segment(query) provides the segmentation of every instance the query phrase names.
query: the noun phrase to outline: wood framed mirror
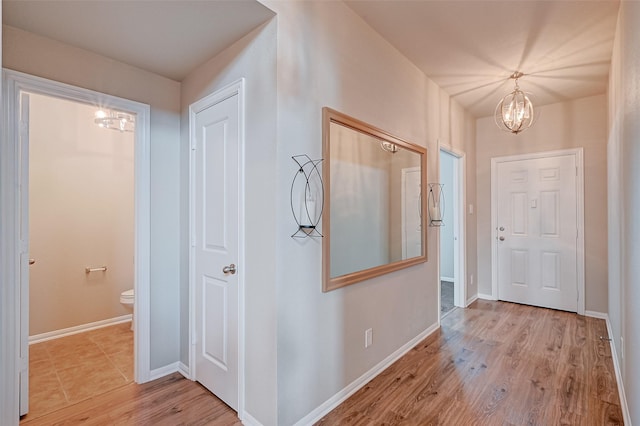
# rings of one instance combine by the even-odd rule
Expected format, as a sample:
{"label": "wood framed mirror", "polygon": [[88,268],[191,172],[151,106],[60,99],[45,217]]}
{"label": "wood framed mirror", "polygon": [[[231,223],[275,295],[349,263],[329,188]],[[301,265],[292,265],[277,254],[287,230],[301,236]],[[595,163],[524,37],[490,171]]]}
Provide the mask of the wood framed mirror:
{"label": "wood framed mirror", "polygon": [[394,136],[385,131],[329,108],[325,107],[323,111],[323,177],[325,184],[325,209],[322,220],[323,238],[323,292],[329,291],[427,261],[426,242],[426,202],[427,152],[425,148]]}

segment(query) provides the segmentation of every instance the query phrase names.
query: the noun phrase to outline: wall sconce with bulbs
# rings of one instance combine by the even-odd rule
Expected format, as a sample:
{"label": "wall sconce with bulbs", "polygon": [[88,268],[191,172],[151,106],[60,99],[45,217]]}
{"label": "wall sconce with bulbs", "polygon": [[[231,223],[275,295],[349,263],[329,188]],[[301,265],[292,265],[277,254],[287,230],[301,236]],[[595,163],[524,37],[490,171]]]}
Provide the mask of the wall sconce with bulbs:
{"label": "wall sconce with bulbs", "polygon": [[513,91],[501,99],[496,108],[494,116],[496,125],[502,130],[515,134],[517,134],[531,127],[534,121],[534,112],[533,105],[528,94],[519,89],[518,79],[525,75],[521,72],[516,70],[509,78],[515,80],[515,87]]}
{"label": "wall sconce with bulbs", "polygon": [[321,219],[324,206],[324,186],[318,165],[319,166],[323,159],[313,160],[308,155],[297,155],[292,157],[298,167],[291,186],[290,196],[291,208],[292,213],[297,225],[297,229],[291,238],[324,237],[318,230],[318,225]]}
{"label": "wall sconce with bulbs", "polygon": [[94,123],[100,127],[110,129],[117,130],[121,132],[134,132],[135,128],[135,116],[124,112],[99,109],[94,115]]}

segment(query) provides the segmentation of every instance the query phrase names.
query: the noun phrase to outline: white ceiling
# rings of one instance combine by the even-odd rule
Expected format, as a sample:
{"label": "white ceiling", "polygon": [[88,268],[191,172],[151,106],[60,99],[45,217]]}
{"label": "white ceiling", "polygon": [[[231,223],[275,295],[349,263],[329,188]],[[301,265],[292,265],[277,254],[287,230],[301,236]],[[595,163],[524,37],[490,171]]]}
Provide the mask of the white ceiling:
{"label": "white ceiling", "polygon": [[519,82],[522,89],[532,93],[535,106],[602,93],[606,90],[619,4],[617,0],[585,0],[581,1],[549,0],[458,1],[454,0],[427,1],[379,0],[347,0],[346,3],[370,25],[470,112],[477,117],[492,115],[500,98],[513,90],[513,82],[507,79],[516,69],[526,74]]}
{"label": "white ceiling", "polygon": [[175,80],[180,81],[191,71],[273,16],[273,12],[254,0],[81,0],[2,0],[2,19],[5,24],[47,37],[115,59]]}
{"label": "white ceiling", "polygon": [[[521,89],[532,93],[535,105],[547,104],[605,92],[619,4],[617,0],[470,0],[347,0],[346,4],[476,117],[492,115],[498,100],[513,89],[508,77],[517,69],[527,74],[520,80]],[[254,0],[3,0],[3,23],[89,50],[179,81],[195,68],[273,16],[271,11]]]}

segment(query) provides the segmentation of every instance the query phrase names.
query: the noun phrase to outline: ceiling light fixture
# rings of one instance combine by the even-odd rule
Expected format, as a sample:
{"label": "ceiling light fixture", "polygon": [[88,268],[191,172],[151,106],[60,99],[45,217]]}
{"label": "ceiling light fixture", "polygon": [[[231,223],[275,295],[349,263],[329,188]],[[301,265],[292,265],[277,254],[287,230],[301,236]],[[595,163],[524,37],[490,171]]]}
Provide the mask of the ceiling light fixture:
{"label": "ceiling light fixture", "polygon": [[380,141],[380,146],[383,150],[393,154],[395,154],[398,150],[399,149],[397,145],[393,143],[386,141]]}
{"label": "ceiling light fixture", "polygon": [[517,134],[527,129],[533,124],[534,118],[534,111],[533,106],[527,94],[520,89],[518,83],[518,79],[524,75],[522,72],[516,71],[509,78],[515,80],[515,87],[513,91],[501,99],[496,108],[494,116],[496,124],[501,130]]}
{"label": "ceiling light fixture", "polygon": [[118,130],[121,132],[133,132],[135,129],[135,119],[133,115],[123,112],[99,110],[94,114],[94,122],[100,127],[110,129]]}

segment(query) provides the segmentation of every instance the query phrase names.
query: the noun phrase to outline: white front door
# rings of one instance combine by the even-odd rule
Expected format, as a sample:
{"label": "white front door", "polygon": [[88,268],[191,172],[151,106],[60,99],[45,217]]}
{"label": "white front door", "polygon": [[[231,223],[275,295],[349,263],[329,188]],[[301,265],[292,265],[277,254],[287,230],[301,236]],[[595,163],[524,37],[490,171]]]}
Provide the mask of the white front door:
{"label": "white front door", "polygon": [[192,240],[193,250],[193,281],[195,297],[195,379],[235,410],[238,411],[238,319],[239,301],[238,274],[242,273],[242,266],[239,262],[239,162],[240,158],[239,141],[240,130],[239,109],[239,94],[220,99],[194,110],[192,105],[192,174],[193,214],[194,224]]}
{"label": "white front door", "polygon": [[496,164],[497,211],[496,226],[498,298],[502,300],[550,308],[576,312],[578,304],[577,251],[578,221],[577,198],[577,172],[575,155],[559,155],[550,157],[500,162]]}

